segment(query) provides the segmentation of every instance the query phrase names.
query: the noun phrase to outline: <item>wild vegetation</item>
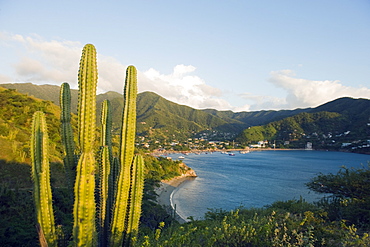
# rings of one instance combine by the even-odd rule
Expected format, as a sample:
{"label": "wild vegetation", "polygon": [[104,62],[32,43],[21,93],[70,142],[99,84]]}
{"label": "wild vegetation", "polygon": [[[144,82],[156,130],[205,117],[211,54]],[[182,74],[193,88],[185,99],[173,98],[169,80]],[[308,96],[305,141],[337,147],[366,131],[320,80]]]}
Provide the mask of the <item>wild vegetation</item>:
{"label": "wild vegetation", "polygon": [[[30,176],[31,170],[30,164],[10,162],[11,161],[0,160],[0,224],[0,246],[29,246],[31,247],[38,246],[38,237],[36,229],[36,217],[32,194],[33,183]],[[144,171],[145,175],[144,191],[140,224],[140,232],[149,232],[156,229],[160,222],[165,222],[167,227],[176,223],[166,210],[159,205],[155,203],[156,195],[154,191],[161,179],[168,179],[171,175],[175,176],[181,175],[182,171],[179,165],[180,161],[175,161],[149,156],[144,156],[145,162],[145,167]],[[63,226],[64,238],[68,240],[71,238],[73,218],[71,192],[67,188],[68,184],[65,178],[65,171],[62,163],[54,163],[52,162],[50,166],[50,177],[53,196],[53,205],[55,217],[55,223],[57,227],[57,232],[61,233],[60,226]],[[60,246],[69,244],[61,241]]]}

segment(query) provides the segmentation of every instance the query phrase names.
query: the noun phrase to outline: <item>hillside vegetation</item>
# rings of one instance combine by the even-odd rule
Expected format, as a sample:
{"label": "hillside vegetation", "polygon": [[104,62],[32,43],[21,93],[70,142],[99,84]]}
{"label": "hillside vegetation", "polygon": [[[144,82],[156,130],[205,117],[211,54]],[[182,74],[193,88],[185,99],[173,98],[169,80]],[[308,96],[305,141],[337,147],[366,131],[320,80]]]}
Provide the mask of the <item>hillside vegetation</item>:
{"label": "hillside vegetation", "polygon": [[[147,142],[168,142],[177,141],[184,142],[189,138],[200,138],[211,141],[236,140],[245,145],[265,140],[269,141],[269,148],[274,142],[277,148],[285,143],[284,147],[303,148],[307,142],[313,142],[314,148],[329,149],[341,149],[343,143],[350,143],[358,141],[364,142],[370,138],[370,100],[364,99],[340,98],[314,108],[310,108],[290,110],[241,112],[219,111],[213,109],[199,110],[171,102],[152,92],[143,92],[137,96],[137,132],[139,136],[144,137]],[[15,89],[19,92],[59,104],[59,86],[45,85],[40,86],[29,83],[22,84],[1,84],[2,87]],[[97,108],[99,114],[101,107],[101,103],[106,99],[110,100],[113,111],[113,128],[118,129],[121,118],[122,100],[122,94],[115,92],[108,92],[97,96]],[[72,111],[76,112],[77,90],[72,90]],[[357,142],[346,148],[358,147]]]}
{"label": "hillside vegetation", "polygon": [[370,119],[370,100],[362,99],[341,98],[309,110],[281,120],[271,122],[265,125],[255,126],[246,129],[238,136],[237,140],[243,143],[255,143],[262,140],[266,140],[270,143],[269,146],[273,143],[278,147],[303,148],[307,142],[312,143],[315,149],[328,149],[337,150],[344,149],[352,151],[367,153],[370,151]]}
{"label": "hillside vegetation", "polygon": [[31,130],[32,114],[37,111],[44,111],[46,114],[50,133],[52,161],[60,161],[62,149],[61,150],[60,141],[59,130],[58,130],[60,110],[56,105],[49,101],[45,101],[16,92],[14,89],[5,89],[0,86],[0,143],[1,147],[0,156],[2,159],[20,162],[26,162],[29,158],[29,141]]}
{"label": "hillside vegetation", "polygon": [[[312,190],[323,193],[332,193],[332,196],[314,204],[307,203],[303,199],[284,202],[277,202],[260,209],[250,209],[240,208],[230,212],[219,209],[212,209],[205,215],[204,220],[192,220],[188,223],[180,225],[161,207],[154,202],[156,195],[153,190],[160,180],[179,176],[185,172],[181,162],[146,155],[145,168],[145,192],[140,230],[136,245],[141,246],[369,246],[369,199],[367,187],[370,172],[368,168],[356,170],[344,169],[336,175],[320,175],[308,185]],[[35,214],[32,199],[29,157],[29,143],[32,114],[36,111],[46,112],[52,155],[51,174],[57,223],[70,228],[71,212],[66,205],[70,204],[63,168],[61,161],[63,154],[59,132],[60,118],[60,108],[52,102],[0,87],[0,169],[0,246],[37,246],[37,234],[34,226]],[[297,110],[298,114],[284,110],[280,117],[277,112],[267,111],[251,113],[251,119],[262,122],[273,116],[277,120],[245,130],[243,134],[247,141],[256,140],[263,138],[290,140],[306,138],[311,133],[317,133],[316,139],[333,141],[333,138],[322,138],[330,133],[334,137],[350,130],[343,138],[350,140],[361,135],[365,137],[369,135],[367,127],[369,112],[369,100],[358,100],[343,98],[313,109]],[[143,133],[167,136],[171,133],[177,134],[190,133],[212,128],[224,128],[228,126],[242,126],[246,124],[248,113],[214,112],[197,110],[172,103],[153,93],[141,93],[139,97],[138,121]],[[110,92],[103,95],[111,100],[113,108],[117,111],[122,111],[121,94]],[[120,120],[120,114],[114,114],[116,118]],[[182,125],[182,131],[176,128]]]}

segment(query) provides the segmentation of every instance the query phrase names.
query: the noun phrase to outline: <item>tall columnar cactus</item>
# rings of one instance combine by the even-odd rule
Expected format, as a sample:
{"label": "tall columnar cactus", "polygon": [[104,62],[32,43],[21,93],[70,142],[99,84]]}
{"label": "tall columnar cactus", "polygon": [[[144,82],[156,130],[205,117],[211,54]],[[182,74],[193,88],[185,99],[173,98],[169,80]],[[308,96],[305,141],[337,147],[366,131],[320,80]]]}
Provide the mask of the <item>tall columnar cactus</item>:
{"label": "tall columnar cactus", "polygon": [[73,214],[74,214],[73,237],[76,246],[92,246],[96,241],[95,216],[96,211],[94,194],[95,190],[95,167],[96,163],[94,155],[94,148],[96,125],[96,98],[97,76],[96,49],[93,45],[89,44],[84,47],[82,56],[80,62],[80,66],[78,80],[79,86],[78,109],[78,123],[79,147],[82,153],[77,166],[75,186],[75,197]]}
{"label": "tall columnar cactus", "polygon": [[31,147],[32,171],[32,176],[34,183],[34,188],[33,192],[38,224],[40,227],[40,232],[42,232],[45,237],[48,246],[56,246],[56,234],[54,220],[54,215],[52,205],[52,197],[50,181],[50,175],[48,153],[48,140],[47,127],[44,113],[40,112],[35,112],[33,118],[32,126]]}
{"label": "tall columnar cactus", "polygon": [[132,176],[131,172],[133,161],[135,144],[136,122],[136,106],[137,84],[137,74],[135,66],[128,66],[126,73],[126,79],[124,91],[124,102],[122,120],[122,124],[119,159],[120,161],[120,171],[118,177],[116,198],[114,206],[111,235],[110,242],[112,246],[122,246],[124,239],[124,235],[129,233],[127,224],[129,216],[130,209],[129,205]]}
{"label": "tall columnar cactus", "polygon": [[[96,129],[96,98],[97,76],[96,53],[94,45],[89,44],[84,47],[80,62],[79,81],[78,119],[78,144],[76,149],[73,140],[72,129],[70,125],[71,116],[70,111],[70,90],[68,84],[63,84],[61,91],[61,107],[62,137],[66,152],[65,162],[67,168],[75,177],[73,215],[74,215],[73,230],[73,246],[121,246],[130,244],[129,238],[137,232],[141,209],[141,203],[143,191],[143,157],[134,155],[136,124],[136,102],[137,88],[136,69],[132,66],[128,67],[126,75],[126,81],[124,93],[124,105],[119,159],[112,157],[111,130],[112,126],[110,109],[108,100],[103,103],[102,121],[102,134],[99,159],[95,160],[95,153],[99,148],[94,146]],[[44,234],[49,246],[54,246],[56,242],[54,222],[51,200],[51,194],[47,148],[47,135],[44,117],[41,112],[36,112],[33,120],[32,151],[35,202],[40,230]],[[76,173],[72,172],[73,168],[77,162]],[[98,180],[99,190],[95,186],[95,180]],[[94,194],[99,191],[97,203]],[[77,151],[79,155],[78,162],[76,156]],[[97,207],[98,213],[96,218]]]}
{"label": "tall columnar cactus", "polygon": [[111,211],[113,203],[114,195],[114,180],[112,176],[112,165],[113,161],[112,148],[112,116],[110,104],[109,100],[104,100],[102,104],[101,121],[101,135],[100,146],[101,144],[100,152],[99,171],[98,178],[99,184],[98,211],[99,237],[99,242],[100,246],[105,246],[108,242],[108,236],[109,224],[111,217]]}
{"label": "tall columnar cactus", "polygon": [[73,188],[73,184],[75,176],[75,168],[77,164],[75,153],[75,146],[72,127],[71,122],[71,99],[70,88],[68,83],[62,83],[60,93],[61,123],[61,137],[65,151],[64,164],[66,172],[68,184],[69,188]]}
{"label": "tall columnar cactus", "polygon": [[93,151],[96,129],[96,92],[98,76],[97,67],[96,55],[96,51],[95,47],[91,44],[87,44],[83,49],[82,54],[80,61],[80,66],[78,76],[79,93],[78,102],[78,123],[79,147],[82,152],[88,152]]}

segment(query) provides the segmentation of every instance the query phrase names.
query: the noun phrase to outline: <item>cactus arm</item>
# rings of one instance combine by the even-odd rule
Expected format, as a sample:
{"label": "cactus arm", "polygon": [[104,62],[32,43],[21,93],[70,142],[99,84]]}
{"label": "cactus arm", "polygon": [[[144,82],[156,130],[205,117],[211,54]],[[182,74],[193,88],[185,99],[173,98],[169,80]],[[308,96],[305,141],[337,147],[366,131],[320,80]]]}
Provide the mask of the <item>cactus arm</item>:
{"label": "cactus arm", "polygon": [[38,224],[49,246],[56,246],[56,239],[54,219],[54,214],[52,206],[52,197],[50,181],[50,171],[48,155],[48,136],[46,122],[44,113],[40,112],[35,112],[33,118],[32,126],[31,147],[32,172],[32,176],[34,183],[34,188],[33,192]]}
{"label": "cactus arm", "polygon": [[64,83],[61,85],[60,96],[61,120],[61,137],[65,151],[64,164],[68,183],[68,187],[72,190],[73,186],[73,182],[75,177],[74,171],[77,163],[75,156],[75,146],[72,127],[71,122],[71,99],[70,88],[68,83]]}
{"label": "cactus arm", "polygon": [[78,117],[78,125],[79,147],[82,152],[77,166],[75,186],[75,197],[73,214],[74,215],[73,238],[76,246],[93,246],[96,242],[95,215],[96,208],[94,195],[95,191],[95,167],[96,163],[93,151],[93,146],[95,141],[96,115],[96,96],[97,76],[96,53],[95,47],[88,43],[83,49],[81,59],[78,80],[79,78]]}
{"label": "cactus arm", "polygon": [[113,218],[112,218],[110,242],[111,246],[122,246],[123,242],[124,233],[127,229],[127,218],[131,177],[131,173],[130,169],[133,160],[135,143],[136,125],[136,107],[137,81],[136,68],[133,66],[128,66],[126,73],[126,78],[124,92],[124,106],[122,118],[122,123],[121,138],[119,160],[120,158],[120,171],[118,177],[116,199],[114,205]]}

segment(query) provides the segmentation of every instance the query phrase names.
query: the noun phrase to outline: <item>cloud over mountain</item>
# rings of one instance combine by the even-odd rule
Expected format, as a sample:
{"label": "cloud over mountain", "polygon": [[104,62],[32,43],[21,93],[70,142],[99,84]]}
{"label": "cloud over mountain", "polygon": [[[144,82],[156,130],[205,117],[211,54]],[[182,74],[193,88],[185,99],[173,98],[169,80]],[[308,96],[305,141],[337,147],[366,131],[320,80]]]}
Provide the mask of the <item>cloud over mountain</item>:
{"label": "cloud over mountain", "polygon": [[269,80],[274,85],[283,89],[288,93],[285,99],[285,103],[288,108],[297,107],[305,107],[316,106],[337,98],[343,97],[366,98],[370,98],[370,89],[365,87],[355,88],[343,85],[338,81],[331,81],[327,80],[321,81],[296,78],[294,72],[290,70],[284,70],[280,71],[273,71]]}
{"label": "cloud over mountain", "polygon": [[[138,70],[139,92],[152,91],[174,102],[199,109],[211,108],[219,110],[247,111],[262,110],[294,109],[301,107],[313,107],[337,98],[346,96],[358,98],[359,97],[370,98],[370,89],[366,87],[356,88],[346,86],[337,81],[319,81],[297,78],[292,70],[271,71],[268,82],[284,91],[285,95],[278,97],[274,95],[258,95],[254,93],[241,91],[237,93],[224,92],[220,89],[211,85],[196,74],[196,66],[180,64],[174,66],[173,71],[168,74],[162,73],[153,67],[145,71]],[[31,82],[37,84],[50,84],[59,85],[63,82],[69,82],[72,88],[77,88],[77,78],[79,62],[83,43],[64,40],[54,40],[48,41],[37,35],[25,36],[3,32],[0,32],[0,47],[6,47],[5,51],[17,55],[11,56],[13,61],[3,61],[2,67],[7,66],[0,71],[0,83],[19,82]],[[126,66],[115,58],[102,54],[98,52],[98,61],[99,75],[98,92],[114,91],[122,93]],[[226,96],[236,99],[242,105],[236,106],[231,105]]]}

